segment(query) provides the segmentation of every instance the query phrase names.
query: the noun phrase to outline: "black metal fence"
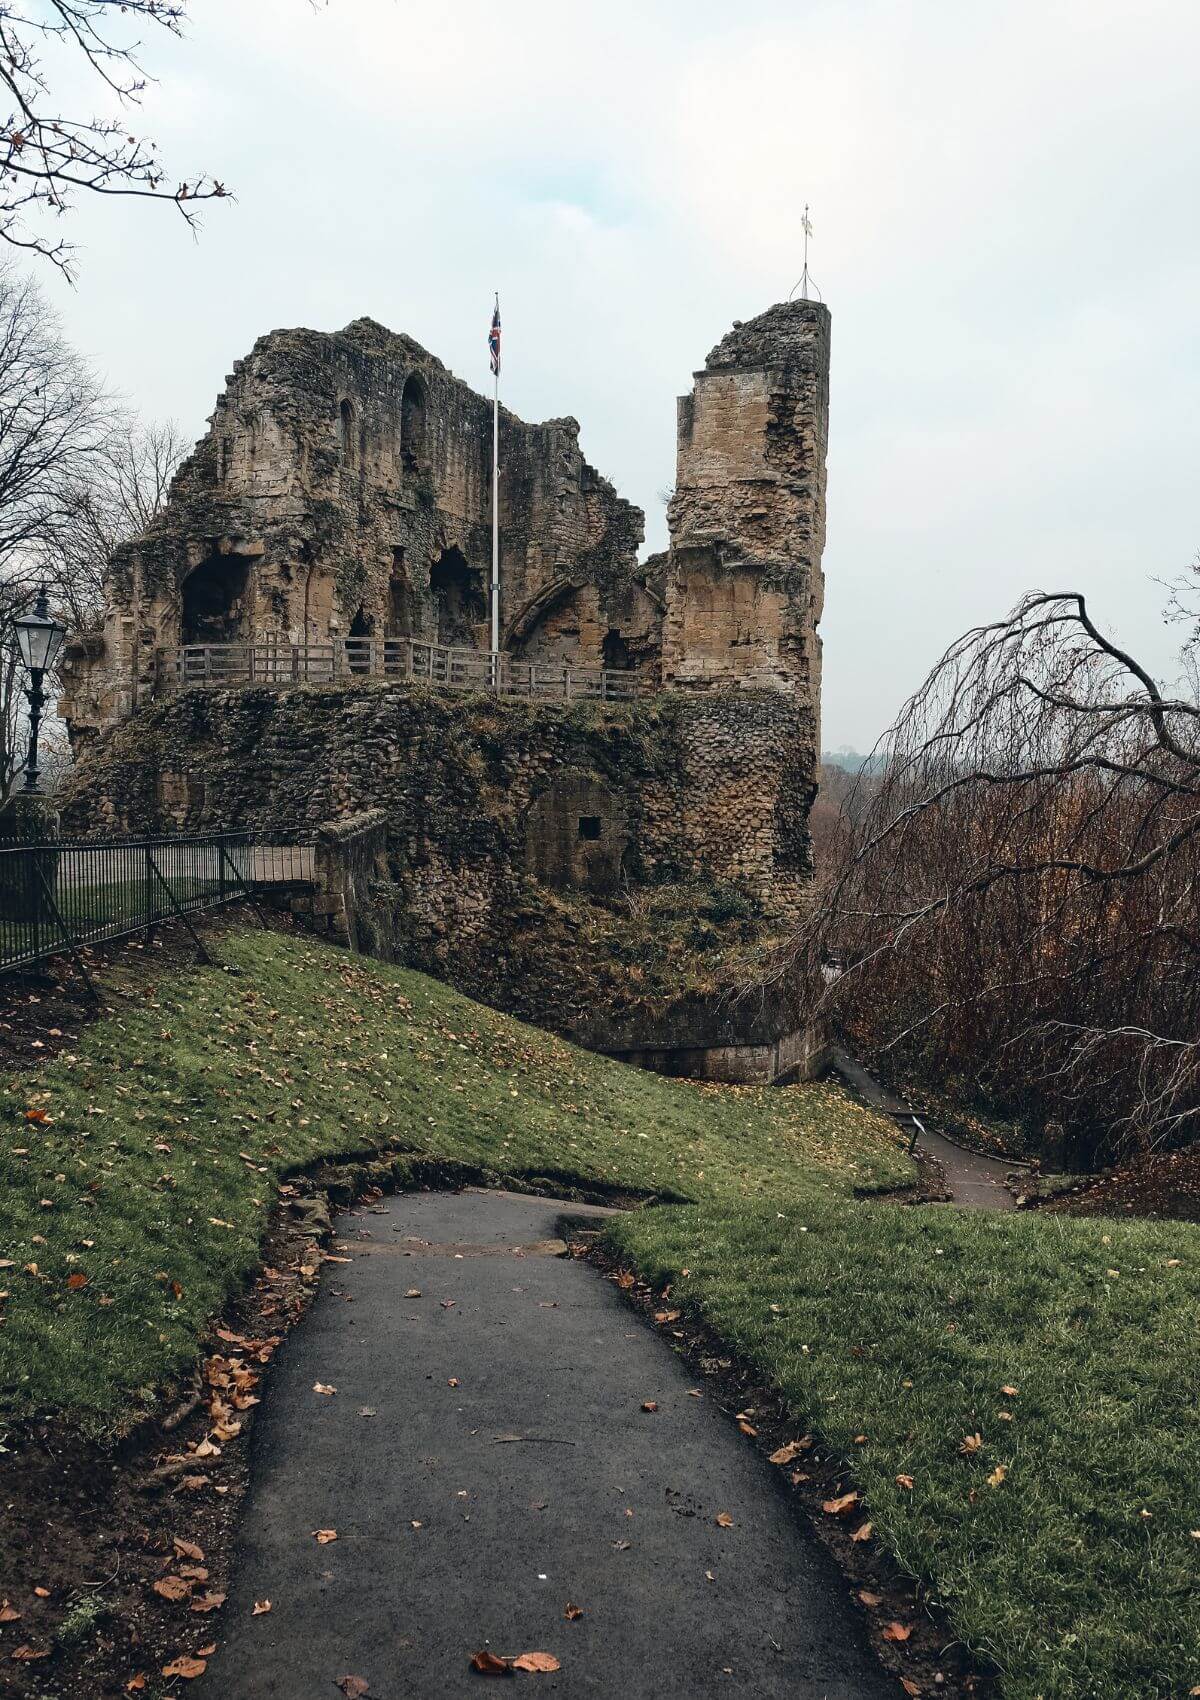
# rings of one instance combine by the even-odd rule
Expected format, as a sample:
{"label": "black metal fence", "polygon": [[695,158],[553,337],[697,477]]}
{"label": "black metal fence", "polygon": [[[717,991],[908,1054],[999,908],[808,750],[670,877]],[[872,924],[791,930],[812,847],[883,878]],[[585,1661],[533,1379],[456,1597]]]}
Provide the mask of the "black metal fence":
{"label": "black metal fence", "polygon": [[301,830],[254,834],[248,832],[103,840],[58,840],[39,843],[8,843],[0,847],[0,973],[34,964],[47,957],[84,946],[150,931],[157,923],[220,907],[259,888],[311,884],[314,878],[314,834]]}

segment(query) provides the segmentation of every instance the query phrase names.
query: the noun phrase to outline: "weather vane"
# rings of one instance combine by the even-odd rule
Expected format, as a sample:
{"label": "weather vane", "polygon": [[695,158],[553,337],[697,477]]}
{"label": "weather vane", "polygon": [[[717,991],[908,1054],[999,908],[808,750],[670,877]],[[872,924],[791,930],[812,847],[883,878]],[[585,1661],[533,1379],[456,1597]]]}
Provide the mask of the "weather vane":
{"label": "weather vane", "polygon": [[819,300],[822,294],[810,274],[808,264],[808,250],[809,240],[813,234],[813,229],[809,214],[809,206],[806,202],[801,221],[804,241],[803,252],[803,268],[802,275],[788,296],[790,302],[800,290],[802,300],[809,299],[809,285],[816,291]]}

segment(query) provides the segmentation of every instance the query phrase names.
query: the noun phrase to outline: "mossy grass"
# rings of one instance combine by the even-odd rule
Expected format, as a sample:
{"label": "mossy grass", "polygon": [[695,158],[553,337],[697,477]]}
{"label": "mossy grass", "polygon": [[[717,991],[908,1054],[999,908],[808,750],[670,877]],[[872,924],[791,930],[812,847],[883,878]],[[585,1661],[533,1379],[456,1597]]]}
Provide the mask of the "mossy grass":
{"label": "mossy grass", "polygon": [[956,1630],[996,1663],[1007,1700],[1167,1700],[1200,1683],[1197,1316],[1200,1312],[1200,1229],[1179,1225],[915,1209],[855,1196],[905,1185],[913,1174],[891,1126],[829,1085],[770,1090],[703,1087],[632,1071],[491,1011],[420,975],[275,934],[240,932],[221,941],[240,978],[207,968],[129,984],[117,1010],[36,1075],[8,1082],[0,1178],[8,1319],[0,1334],[0,1390],[10,1419],[52,1411],[93,1430],[122,1424],[192,1359],[206,1323],[253,1267],[279,1181],[321,1157],[361,1157],[396,1149],[522,1181],[554,1171],[577,1184],[689,1201],[636,1210],[613,1223],[612,1244],[726,1339],[853,1468],[877,1533],[944,1601]]}

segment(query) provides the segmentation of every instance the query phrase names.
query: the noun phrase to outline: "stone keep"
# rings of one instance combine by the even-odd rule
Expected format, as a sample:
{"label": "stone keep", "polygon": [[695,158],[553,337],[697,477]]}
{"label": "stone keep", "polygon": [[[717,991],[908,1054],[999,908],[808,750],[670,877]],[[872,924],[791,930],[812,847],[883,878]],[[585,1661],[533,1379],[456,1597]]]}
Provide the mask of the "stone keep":
{"label": "stone keep", "polygon": [[[798,300],[732,327],[679,403],[677,472],[667,551],[638,562],[643,516],[584,460],[574,419],[532,425],[502,413],[502,648],[553,670],[602,667],[634,675],[639,691],[628,702],[452,696],[396,678],[274,679],[236,689],[176,690],[179,645],[337,646],[348,636],[407,638],[480,651],[488,646],[491,406],[412,340],[362,319],[338,334],[274,331],[234,368],[209,427],[148,533],[116,552],[102,628],[74,638],[63,705],[80,755],[63,806],[72,831],[205,830],[220,827],[322,826],[383,810],[389,935],[405,959],[599,1047],[666,1057],[747,1045],[750,1002],[729,1000],[709,962],[669,1000],[652,1000],[621,931],[640,902],[664,918],[659,961],[675,963],[677,942],[697,936],[696,909],[768,931],[794,917],[812,887],[808,814],[817,782],[830,315],[822,304]],[[752,1038],[768,1054],[792,1030],[760,999]]]}

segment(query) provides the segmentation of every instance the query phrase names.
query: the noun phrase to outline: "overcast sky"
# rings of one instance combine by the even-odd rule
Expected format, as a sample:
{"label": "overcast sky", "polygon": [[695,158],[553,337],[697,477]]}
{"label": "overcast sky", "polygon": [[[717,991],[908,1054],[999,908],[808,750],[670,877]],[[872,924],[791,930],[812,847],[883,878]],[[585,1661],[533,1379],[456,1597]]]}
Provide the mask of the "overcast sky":
{"label": "overcast sky", "polygon": [[575,414],[587,456],[646,512],[649,548],[666,539],[661,491],[673,481],[675,398],[730,323],[787,296],[801,268],[800,210],[812,204],[812,270],[834,317],[823,742],[868,747],[943,647],[965,627],[1003,612],[1026,588],[1083,588],[1108,628],[1169,673],[1180,635],[1162,624],[1159,581],[1181,572],[1200,548],[1200,7],[1195,0],[616,0],[570,7],[559,0],[328,0],[196,0],[186,43],[149,32],[145,60],[158,79],[136,128],[156,137],[173,176],[209,169],[233,187],[238,202],[210,207],[197,245],[172,210],[138,202],[79,205],[71,230],[83,250],[76,290],[42,274],[73,338],[147,415],[173,416],[199,437],[230,364],[266,329],[301,324],[332,330],[365,313],[413,334],[471,384],[488,388],[485,336],[494,288],[501,292],[505,334],[504,399],[527,420]]}

